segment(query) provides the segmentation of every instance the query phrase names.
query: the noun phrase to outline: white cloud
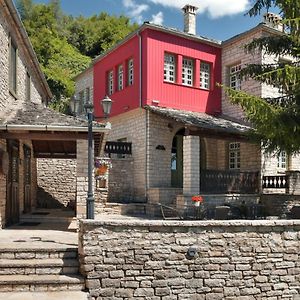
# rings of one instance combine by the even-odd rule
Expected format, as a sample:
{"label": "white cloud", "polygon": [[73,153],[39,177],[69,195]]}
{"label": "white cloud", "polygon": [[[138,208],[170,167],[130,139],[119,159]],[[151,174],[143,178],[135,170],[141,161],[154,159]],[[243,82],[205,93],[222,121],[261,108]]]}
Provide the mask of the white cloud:
{"label": "white cloud", "polygon": [[249,8],[250,4],[250,0],[200,0],[202,1],[196,0],[188,0],[190,1],[184,0],[147,0],[155,4],[158,4],[179,9],[183,8],[186,4],[190,4],[195,6],[199,8],[198,13],[208,12],[211,17],[213,18],[224,17],[222,16],[232,15],[243,12]]}
{"label": "white cloud", "polygon": [[152,20],[150,22],[158,25],[162,25],[164,20],[164,17],[163,12],[159,11],[161,12],[159,12],[156,14],[152,15]]}
{"label": "white cloud", "polygon": [[145,4],[138,4],[133,0],[123,0],[123,5],[128,9],[128,13],[131,18],[138,23],[142,23],[143,21],[143,17],[142,13],[148,10],[149,9],[149,5]]}

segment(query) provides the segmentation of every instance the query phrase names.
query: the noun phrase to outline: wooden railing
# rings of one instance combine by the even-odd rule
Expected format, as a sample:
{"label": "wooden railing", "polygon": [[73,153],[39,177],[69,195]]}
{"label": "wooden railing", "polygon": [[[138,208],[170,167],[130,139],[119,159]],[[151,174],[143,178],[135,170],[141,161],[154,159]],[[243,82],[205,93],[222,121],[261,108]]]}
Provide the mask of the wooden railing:
{"label": "wooden railing", "polygon": [[243,172],[228,170],[201,170],[200,183],[200,191],[203,193],[217,193],[215,194],[231,193],[254,194],[259,192],[259,172]]}
{"label": "wooden railing", "polygon": [[286,175],[280,175],[276,176],[263,176],[262,183],[262,187],[265,188],[280,189],[284,189],[288,188],[288,176]]}

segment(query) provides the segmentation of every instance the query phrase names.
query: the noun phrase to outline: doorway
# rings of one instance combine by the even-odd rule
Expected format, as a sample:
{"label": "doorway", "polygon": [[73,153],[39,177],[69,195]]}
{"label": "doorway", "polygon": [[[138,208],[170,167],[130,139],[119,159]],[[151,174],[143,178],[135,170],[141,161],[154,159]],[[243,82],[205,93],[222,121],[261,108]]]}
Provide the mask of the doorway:
{"label": "doorway", "polygon": [[31,150],[28,146],[24,145],[23,149],[24,153],[24,213],[27,213],[31,211]]}
{"label": "doorway", "polygon": [[171,159],[171,185],[172,187],[181,188],[183,187],[183,135],[179,133],[177,133],[174,137],[172,142]]}
{"label": "doorway", "polygon": [[8,141],[9,164],[9,170],[7,178],[7,185],[6,206],[6,226],[11,225],[19,222],[19,143],[15,141]]}

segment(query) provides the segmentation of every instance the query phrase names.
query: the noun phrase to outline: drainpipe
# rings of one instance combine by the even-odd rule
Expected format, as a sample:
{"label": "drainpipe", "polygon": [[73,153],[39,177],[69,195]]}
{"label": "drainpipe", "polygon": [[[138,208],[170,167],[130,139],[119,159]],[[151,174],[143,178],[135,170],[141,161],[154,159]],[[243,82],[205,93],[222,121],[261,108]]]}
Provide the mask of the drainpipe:
{"label": "drainpipe", "polygon": [[[147,201],[147,192],[149,183],[149,179],[148,160],[149,162],[148,156],[149,136],[149,112],[150,111],[146,110],[145,121],[145,149],[146,147],[145,156],[145,193],[146,203]],[[139,39],[139,105],[142,109],[142,37],[139,30],[137,34],[137,35]]]}

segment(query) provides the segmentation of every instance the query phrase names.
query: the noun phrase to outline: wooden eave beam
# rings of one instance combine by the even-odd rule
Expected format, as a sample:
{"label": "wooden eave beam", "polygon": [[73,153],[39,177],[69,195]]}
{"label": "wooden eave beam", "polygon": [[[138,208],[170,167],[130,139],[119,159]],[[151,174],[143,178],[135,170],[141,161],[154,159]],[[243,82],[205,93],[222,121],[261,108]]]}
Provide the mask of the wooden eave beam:
{"label": "wooden eave beam", "polygon": [[31,140],[45,140],[51,141],[55,140],[59,141],[60,140],[67,141],[86,140],[88,139],[88,135],[87,133],[77,132],[16,132],[0,131],[0,138],[3,139],[10,139]]}
{"label": "wooden eave beam", "polygon": [[185,131],[185,135],[197,136],[205,138],[210,138],[226,140],[245,141],[249,141],[249,138],[245,135],[241,134],[237,134],[225,132],[221,132],[217,130],[213,129],[199,128],[200,127],[190,126],[186,126]]}

